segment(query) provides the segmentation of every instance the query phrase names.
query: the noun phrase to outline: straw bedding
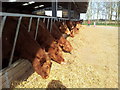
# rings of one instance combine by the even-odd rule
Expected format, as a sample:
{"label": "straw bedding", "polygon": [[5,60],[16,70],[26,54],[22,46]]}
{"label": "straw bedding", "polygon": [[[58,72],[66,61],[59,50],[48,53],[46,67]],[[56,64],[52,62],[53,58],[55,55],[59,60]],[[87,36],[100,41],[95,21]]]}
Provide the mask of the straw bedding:
{"label": "straw bedding", "polygon": [[74,49],[72,52],[72,54],[66,53],[63,52],[63,57],[64,57],[66,61],[66,65],[61,65],[54,62],[53,62],[49,78],[47,79],[43,79],[36,73],[34,73],[30,76],[29,76],[27,80],[21,81],[15,81],[12,85],[12,87],[19,88],[116,88],[118,87],[117,83],[118,83],[118,40],[118,32],[117,28],[113,27],[107,27],[99,26],[95,27],[91,26],[90,27],[86,26],[84,26],[80,28],[80,30],[79,34],[76,34],[74,38],[69,37],[68,39],[72,45]]}

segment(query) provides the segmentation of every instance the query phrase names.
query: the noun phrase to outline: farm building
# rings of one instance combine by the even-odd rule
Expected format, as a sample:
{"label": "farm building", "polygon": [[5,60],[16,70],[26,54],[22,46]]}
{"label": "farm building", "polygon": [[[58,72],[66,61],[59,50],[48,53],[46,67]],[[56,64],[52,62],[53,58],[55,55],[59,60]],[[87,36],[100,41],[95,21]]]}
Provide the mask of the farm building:
{"label": "farm building", "polygon": [[[82,58],[89,60],[90,59],[97,59],[97,56],[89,57],[85,56],[85,51],[89,51],[87,52],[90,53],[91,47],[87,46],[85,50],[84,45],[87,41],[84,43],[85,39],[83,38],[86,34],[85,29],[90,29],[81,25],[83,21],[80,16],[80,13],[86,13],[88,6],[89,2],[75,2],[75,0],[71,0],[70,2],[53,1],[55,2],[42,2],[44,1],[39,2],[33,1],[19,2],[19,0],[14,1],[16,2],[2,2],[2,12],[0,12],[0,16],[2,17],[1,23],[2,37],[1,35],[2,41],[2,65],[0,73],[0,78],[2,81],[1,88],[69,88],[92,87],[96,87],[100,86],[104,88],[105,87],[110,87],[111,82],[107,83],[109,81],[104,81],[106,77],[101,77],[101,75],[105,73],[109,68],[106,66],[101,67],[106,70],[104,73],[97,72],[97,66],[83,63]],[[116,80],[117,82],[117,70],[115,74],[111,74],[110,78],[114,80],[112,87],[117,87]],[[96,50],[91,52],[96,54]],[[90,34],[93,35],[91,30]],[[92,35],[91,37],[88,38],[91,39]],[[94,49],[98,48],[94,47]],[[113,56],[115,59],[117,58]],[[113,73],[112,71],[109,73]],[[97,61],[94,62],[98,63]],[[99,27],[98,30],[99,33]]]}

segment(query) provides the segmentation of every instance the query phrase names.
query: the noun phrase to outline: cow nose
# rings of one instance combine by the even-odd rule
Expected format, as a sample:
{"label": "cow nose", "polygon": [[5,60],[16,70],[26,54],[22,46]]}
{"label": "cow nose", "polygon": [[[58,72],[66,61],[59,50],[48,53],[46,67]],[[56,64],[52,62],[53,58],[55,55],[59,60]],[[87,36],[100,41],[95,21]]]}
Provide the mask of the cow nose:
{"label": "cow nose", "polygon": [[47,79],[49,76],[48,75],[43,78]]}
{"label": "cow nose", "polygon": [[46,76],[42,76],[43,79],[47,79],[49,76],[47,74]]}

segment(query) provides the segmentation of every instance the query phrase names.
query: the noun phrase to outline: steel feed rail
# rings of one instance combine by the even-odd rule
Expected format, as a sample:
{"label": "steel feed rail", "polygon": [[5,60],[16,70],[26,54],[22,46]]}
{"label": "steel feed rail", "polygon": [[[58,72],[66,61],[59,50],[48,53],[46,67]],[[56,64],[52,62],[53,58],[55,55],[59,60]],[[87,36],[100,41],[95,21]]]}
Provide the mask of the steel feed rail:
{"label": "steel feed rail", "polygon": [[0,12],[0,16],[12,16],[21,17],[19,16],[24,17],[29,17],[42,18],[52,18],[58,20],[60,20],[58,19],[65,21],[63,20],[67,20],[78,21],[80,19],[72,19],[64,18],[54,17],[50,16],[52,17],[46,16],[40,16],[36,15],[24,14],[12,13],[10,13]]}
{"label": "steel feed rail", "polygon": [[[41,18],[43,18],[43,22],[45,22],[45,19],[49,19],[47,21],[47,25],[46,26],[48,30],[49,28],[49,21],[50,23],[50,33],[52,29],[52,21],[55,22],[55,20],[60,21],[65,21],[70,19],[64,18],[53,17],[43,16],[32,15],[26,14],[22,14],[10,13],[0,12],[0,16],[4,16],[3,17],[1,25],[1,32],[3,30],[5,22],[7,16],[13,16],[11,17],[15,16],[13,17],[19,17],[19,18],[16,30],[14,41],[11,53],[9,64],[9,66],[12,64],[14,53],[17,40],[19,32],[19,30],[22,18],[25,17],[30,17],[29,25],[28,28],[28,32],[30,32],[30,30],[32,22],[32,18],[37,18],[37,23],[36,28],[35,39],[36,41],[38,31],[38,27],[40,19]],[[72,21],[76,21],[78,19],[71,19]]]}
{"label": "steel feed rail", "polygon": [[29,17],[42,18],[52,18],[58,20],[58,19],[65,20],[70,20],[67,18],[61,18],[55,17],[43,16],[33,15],[27,14],[23,14],[11,13],[0,12],[0,16],[12,16],[21,17],[19,16],[24,17]]}

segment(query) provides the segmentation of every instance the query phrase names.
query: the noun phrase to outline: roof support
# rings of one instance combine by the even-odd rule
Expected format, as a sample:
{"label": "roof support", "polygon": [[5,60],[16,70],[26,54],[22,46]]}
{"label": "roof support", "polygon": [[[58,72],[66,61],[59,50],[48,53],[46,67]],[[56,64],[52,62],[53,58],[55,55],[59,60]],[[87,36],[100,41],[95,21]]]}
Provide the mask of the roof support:
{"label": "roof support", "polygon": [[71,2],[69,2],[68,5],[68,18],[71,19]]}
{"label": "roof support", "polygon": [[80,13],[77,13],[77,19],[80,19]]}
{"label": "roof support", "polygon": [[57,3],[58,5],[57,0],[53,0],[52,5],[52,15],[53,17],[57,17]]}
{"label": "roof support", "polygon": [[80,13],[79,13],[75,11],[74,12],[74,18],[76,19],[80,19]]}
{"label": "roof support", "polygon": [[81,19],[80,12],[79,14],[79,21]]}

